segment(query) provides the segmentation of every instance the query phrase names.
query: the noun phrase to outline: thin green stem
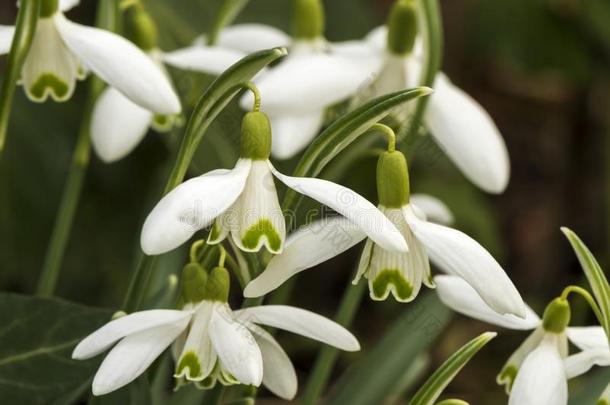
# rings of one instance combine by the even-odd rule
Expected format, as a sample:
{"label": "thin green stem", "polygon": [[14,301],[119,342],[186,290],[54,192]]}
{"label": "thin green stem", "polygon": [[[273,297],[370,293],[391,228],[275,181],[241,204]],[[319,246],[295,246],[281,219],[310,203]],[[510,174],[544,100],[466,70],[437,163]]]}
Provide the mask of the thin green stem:
{"label": "thin green stem", "polygon": [[191,246],[189,254],[190,262],[193,263],[198,263],[199,261],[199,250],[203,247],[205,246],[206,241],[202,239],[194,242]]}
{"label": "thin green stem", "polygon": [[387,138],[388,146],[387,148],[388,152],[394,152],[396,148],[396,136],[393,130],[389,126],[379,123],[375,123],[371,128],[371,130],[376,130],[382,132]]}
{"label": "thin green stem", "polygon": [[260,111],[261,101],[261,97],[260,92],[255,84],[251,82],[243,83],[243,87],[249,90],[253,93],[254,101],[252,111],[256,112]]}
{"label": "thin green stem", "polygon": [[586,289],[576,286],[570,285],[564,289],[560,297],[565,300],[568,298],[569,294],[574,293],[578,294],[583,297],[592,309],[601,325],[603,325],[604,318],[600,309],[595,300],[592,296]]}
{"label": "thin green stem", "polygon": [[36,31],[40,5],[40,0],[21,0],[15,28],[15,32],[7,62],[7,68],[3,75],[4,79],[0,91],[0,156],[1,156],[5,146],[8,126],[12,105],[14,95],[18,79],[24,62]]}
{"label": "thin green stem", "polygon": [[[90,128],[91,118],[96,99],[103,89],[103,82],[92,76],[89,80],[89,87],[82,120],[67,179],[50,239],[37,288],[37,294],[41,296],[51,296],[55,291],[59,274],[80,198],[86,173],[90,160]],[[97,26],[112,29],[116,26],[116,1],[104,1],[99,3],[97,13]]]}
{"label": "thin green stem", "polygon": [[[312,372],[309,378],[300,403],[304,405],[310,405],[317,404],[322,393],[327,385],[330,375],[339,355],[338,349],[330,346],[324,346],[320,351],[317,358]],[[350,285],[345,291],[335,318],[336,322],[345,327],[349,327],[353,320],[366,290],[366,283],[362,282],[356,285]]]}

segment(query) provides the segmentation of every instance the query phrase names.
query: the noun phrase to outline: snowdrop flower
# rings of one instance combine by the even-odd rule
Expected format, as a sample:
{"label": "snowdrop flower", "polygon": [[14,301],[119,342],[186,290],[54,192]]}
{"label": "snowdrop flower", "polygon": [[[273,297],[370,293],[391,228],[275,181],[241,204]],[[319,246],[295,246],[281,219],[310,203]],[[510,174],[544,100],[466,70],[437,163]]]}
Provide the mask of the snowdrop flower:
{"label": "snowdrop flower", "polygon": [[357,225],[359,229],[386,249],[407,251],[407,244],[394,225],[365,198],[344,187],[322,179],[285,176],[275,169],[269,160],[271,145],[271,128],[269,120],[263,112],[255,111],[246,114],[242,122],[240,158],[232,170],[215,170],[187,181],[170,192],[156,205],[145,221],[141,236],[141,245],[144,252],[149,255],[160,254],[176,248],[186,241],[197,231],[214,224],[207,241],[211,244],[219,243],[230,234],[236,245],[244,251],[257,252],[264,245],[269,252],[276,254],[283,250],[286,232],[284,216],[280,207],[274,181],[274,177],[289,187],[333,209]]}
{"label": "snowdrop flower", "polygon": [[150,310],[133,313],[111,321],[81,341],[74,350],[72,357],[76,359],[88,359],[112,348],[106,356],[94,378],[92,388],[94,395],[103,395],[123,387],[141,375],[160,354],[173,343],[172,351],[176,356],[175,376],[178,386],[192,381],[201,388],[211,388],[218,380],[222,385],[243,384],[259,386],[262,382],[270,391],[283,398],[291,399],[295,396],[297,388],[296,373],[287,355],[274,338],[259,325],[265,325],[282,329],[308,337],[347,351],[356,351],[360,349],[357,339],[343,327],[321,316],[308,311],[288,306],[262,306],[232,311],[227,302],[229,287],[229,274],[225,268],[217,267],[208,273],[198,264],[189,264],[183,272],[182,310]]}
{"label": "snowdrop flower", "polygon": [[[409,302],[416,297],[422,284],[432,288],[434,284],[431,276],[429,258],[445,272],[459,276],[479,292],[487,304],[498,312],[525,316],[525,306],[518,292],[502,268],[486,250],[470,237],[457,230],[427,221],[426,216],[409,198],[409,182],[406,159],[401,152],[394,150],[393,133],[387,126],[377,127],[386,129],[391,137],[390,148],[379,157],[377,168],[377,186],[380,210],[397,227],[409,248],[408,252],[387,249],[372,238],[367,239],[354,283],[364,277],[368,279],[371,299],[384,301],[391,293],[399,302]],[[366,238],[365,234],[341,218],[335,218],[323,224],[315,223],[299,230],[289,237],[285,251],[272,259],[263,273],[247,285],[244,292],[245,296],[252,297],[263,295],[276,288],[297,272],[310,268],[339,254]]]}
{"label": "snowdrop flower", "polygon": [[[593,364],[606,365],[610,362],[607,339],[601,327],[573,328],[568,326],[570,318],[570,309],[567,300],[561,297],[554,300],[548,305],[541,320],[530,307],[526,305],[526,316],[521,318],[506,314],[502,315],[493,310],[470,285],[458,277],[442,275],[434,277],[440,299],[453,310],[478,320],[515,330],[534,330],[531,334],[509,358],[497,378],[498,384],[504,384],[510,396],[508,404],[515,405],[555,404],[559,405],[568,403],[567,380],[588,370]],[[568,357],[568,339],[578,347],[582,349],[581,353]]]}
{"label": "snowdrop flower", "polygon": [[[279,65],[253,79],[262,94],[264,110],[268,113],[274,129],[272,156],[278,159],[289,159],[308,146],[322,127],[326,109],[331,106],[348,98],[356,92],[373,72],[378,68],[379,60],[374,57],[374,52],[365,42],[352,41],[336,44],[329,43],[323,38],[324,22],[324,10],[320,0],[295,0],[294,21],[294,32],[289,54]],[[242,108],[247,109],[252,101],[251,96],[247,93],[241,100]]]}
{"label": "snowdrop flower", "polygon": [[[79,3],[74,0],[52,0],[41,2],[40,16],[31,46],[22,68],[21,79],[26,94],[32,101],[43,102],[49,97],[57,101],[65,101],[70,98],[74,90],[77,79],[83,79],[87,71],[91,71],[135,103],[147,109],[160,114],[175,114],[181,111],[180,102],[167,78],[148,56],[133,44],[120,36],[105,30],[85,26],[69,21],[62,13]],[[4,53],[8,52],[14,29],[5,27],[0,30],[0,52]]]}
{"label": "snowdrop flower", "polygon": [[[506,188],[510,173],[510,165],[507,149],[501,134],[490,116],[474,99],[453,84],[443,73],[439,73],[433,86],[434,92],[430,99],[424,115],[424,123],[437,143],[469,180],[482,189],[491,193],[501,193]],[[419,85],[422,73],[423,50],[421,44],[417,40],[417,23],[416,0],[396,0],[388,18],[388,28],[381,27],[373,31],[369,36],[369,43],[382,54],[383,64],[375,79],[361,96],[364,100],[388,93]],[[404,120],[411,107],[407,106],[398,119]]]}

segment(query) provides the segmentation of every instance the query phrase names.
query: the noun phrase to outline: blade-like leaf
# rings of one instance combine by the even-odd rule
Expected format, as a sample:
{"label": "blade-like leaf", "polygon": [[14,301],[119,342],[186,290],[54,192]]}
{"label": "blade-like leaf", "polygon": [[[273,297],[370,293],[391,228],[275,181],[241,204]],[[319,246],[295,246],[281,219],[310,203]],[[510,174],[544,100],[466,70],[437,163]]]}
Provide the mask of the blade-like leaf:
{"label": "blade-like leaf", "polygon": [[410,405],[433,405],[446,387],[475,354],[498,334],[494,332],[486,332],[474,339],[464,345],[440,366],[417,392],[411,400]]}
{"label": "blade-like leaf", "polygon": [[435,294],[429,293],[406,306],[404,315],[398,318],[379,343],[356,363],[339,381],[327,404],[334,405],[366,405],[382,403],[384,399],[393,392],[399,377],[403,375],[415,358],[430,346],[442,331],[450,318],[450,312],[440,301]]}
{"label": "blade-like leaf", "polygon": [[70,397],[70,393],[80,391],[90,379],[100,359],[88,361],[71,360],[71,352],[79,341],[109,319],[111,315],[110,311],[82,306],[57,299],[28,297],[15,294],[2,293],[0,297],[0,318],[2,322],[0,329],[0,396],[2,404],[49,404],[60,399]]}
{"label": "blade-like leaf", "polygon": [[603,319],[599,319],[600,324],[602,325],[610,342],[610,286],[606,277],[598,262],[588,248],[582,241],[573,231],[566,227],[560,228],[570,243],[579,261],[594,294]]}
{"label": "blade-like leaf", "polygon": [[608,386],[610,379],[610,367],[603,367],[586,374],[586,379],[573,390],[575,391],[570,391],[570,396],[568,405],[572,405],[593,404],[604,405],[607,403],[597,402],[600,397]]}
{"label": "blade-like leaf", "polygon": [[[397,106],[403,103],[431,93],[431,89],[424,87],[411,88],[381,96],[372,100],[338,119],[318,136],[305,152],[292,176],[303,177],[316,177],[331,160],[344,149],[367,131],[373,125],[385,117]],[[283,202],[283,208],[288,211],[295,210],[298,204],[298,195],[294,190],[288,189]]]}

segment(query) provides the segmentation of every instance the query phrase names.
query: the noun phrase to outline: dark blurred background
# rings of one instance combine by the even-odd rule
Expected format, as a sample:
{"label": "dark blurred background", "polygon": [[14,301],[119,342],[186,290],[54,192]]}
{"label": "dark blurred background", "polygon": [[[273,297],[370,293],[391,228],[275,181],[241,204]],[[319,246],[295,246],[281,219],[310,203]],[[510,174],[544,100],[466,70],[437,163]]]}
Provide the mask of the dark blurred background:
{"label": "dark blurred background", "polygon": [[[577,232],[606,268],[610,267],[609,233],[610,195],[610,3],[604,0],[441,0],[445,33],[444,71],[488,110],[505,137],[511,157],[512,173],[508,190],[500,196],[489,196],[474,188],[431,143],[411,161],[412,190],[441,197],[456,215],[457,227],[481,241],[504,266],[528,303],[539,312],[567,283],[582,283],[581,271],[559,227],[565,224]],[[159,193],[174,146],[182,134],[180,130],[163,136],[152,132],[136,151],[121,162],[109,166],[93,158],[62,270],[58,296],[96,306],[119,307],[137,253],[140,224]],[[74,98],[66,104],[32,104],[18,88],[0,180],[0,289],[31,294],[41,267],[77,133],[86,85],[80,84]],[[448,389],[449,394],[479,405],[505,402],[503,389],[495,385],[495,375],[526,334],[507,331],[481,352]],[[163,50],[184,46],[210,26],[219,2],[198,0],[147,0],[149,8],[160,24]],[[323,266],[319,271],[304,272],[291,302],[332,317],[358,258],[359,247]],[[328,40],[335,41],[360,38],[383,21],[392,2],[367,0],[326,0]],[[207,135],[194,166],[194,175],[218,166],[229,167],[234,161],[240,110],[232,105]],[[365,349],[372,347],[396,317],[409,306],[386,302],[373,304],[366,298],[353,326]],[[456,316],[432,349],[425,375],[466,341],[491,326]],[[290,31],[290,2],[285,0],[252,0],[237,21],[266,23]],[[374,199],[374,157],[360,156],[339,181]],[[319,345],[281,335],[304,382]],[[202,75],[171,71],[181,95],[193,103],[211,79]],[[81,6],[67,13],[71,19],[88,24],[93,20],[96,1],[84,0]],[[12,24],[15,16],[15,1],[4,1],[0,7],[0,24]],[[182,265],[184,252],[179,251],[165,259],[162,268],[171,270]],[[594,321],[584,307],[575,310],[575,325]],[[337,375],[359,354],[342,356]],[[576,380],[571,392],[582,390],[584,382]],[[280,165],[288,171],[295,162]],[[404,396],[388,402],[404,402]]]}

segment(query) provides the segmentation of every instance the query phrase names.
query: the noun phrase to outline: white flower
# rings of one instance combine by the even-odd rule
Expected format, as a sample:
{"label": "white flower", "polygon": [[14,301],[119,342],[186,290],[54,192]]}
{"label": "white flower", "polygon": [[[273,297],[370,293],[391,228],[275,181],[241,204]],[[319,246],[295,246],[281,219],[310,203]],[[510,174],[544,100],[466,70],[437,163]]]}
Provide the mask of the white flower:
{"label": "white flower", "polygon": [[[514,330],[534,330],[531,334],[510,357],[497,377],[497,383],[506,385],[506,390],[510,395],[509,404],[522,405],[553,404],[567,404],[567,379],[588,371],[593,364],[608,365],[610,361],[610,354],[604,331],[601,327],[569,327],[559,333],[545,330],[542,321],[530,307],[526,305],[526,317],[520,318],[510,315],[501,315],[488,306],[472,287],[458,277],[442,275],[434,278],[439,296],[444,303],[455,311],[479,320]],[[568,339],[583,351],[568,358]]]}
{"label": "white flower", "polygon": [[255,252],[260,250],[263,245],[272,253],[279,253],[283,250],[286,231],[284,216],[280,207],[274,181],[274,176],[290,188],[312,198],[336,211],[358,226],[364,233],[386,249],[407,251],[407,245],[396,227],[366,199],[347,188],[322,179],[285,176],[277,171],[268,159],[271,143],[271,129],[267,117],[262,112],[252,112],[245,115],[242,127],[241,156],[233,170],[219,169],[186,181],[166,195],[154,208],[145,221],[141,236],[141,245],[144,252],[151,255],[164,253],[177,247],[188,240],[195,232],[214,224],[207,243],[218,243],[230,234],[236,245],[244,251]]}
{"label": "white flower", "polygon": [[[87,71],[91,71],[135,103],[147,109],[160,114],[175,114],[181,111],[180,102],[166,76],[150,59],[147,55],[126,39],[108,31],[74,23],[66,19],[62,12],[78,3],[78,1],[60,1],[60,10],[39,18],[35,34],[30,49],[22,67],[21,78],[24,89],[29,98],[40,103],[50,97],[57,101],[64,101],[70,98],[74,90],[77,79],[82,79]],[[11,27],[1,27],[0,32],[0,52],[8,52],[14,31]]]}
{"label": "white flower", "polygon": [[[525,306],[518,292],[501,267],[483,247],[462,232],[427,221],[424,213],[412,202],[400,208],[379,207],[399,230],[409,246],[409,252],[390,251],[373,240],[367,240],[354,284],[363,276],[368,278],[371,297],[375,299],[385,299],[391,292],[397,300],[405,302],[414,299],[422,283],[434,287],[430,274],[429,258],[442,270],[458,276],[474,287],[497,312],[525,316]],[[329,220],[318,221],[298,230],[288,238],[284,252],[273,258],[261,275],[247,285],[243,294],[248,297],[260,296],[276,288],[293,275],[327,260],[350,248],[364,239],[366,235],[343,218],[333,218]],[[430,201],[430,196],[424,199],[416,196],[416,200]],[[435,200],[436,211],[441,203]]]}
{"label": "white flower", "polygon": [[81,341],[74,350],[72,357],[76,359],[87,359],[97,355],[114,346],[106,356],[94,378],[92,387],[94,395],[103,395],[125,386],[142,374],[159,355],[173,342],[177,355],[176,378],[197,382],[200,386],[211,386],[218,380],[223,384],[234,384],[239,383],[258,386],[262,383],[281,398],[291,399],[295,396],[297,387],[296,373],[287,355],[272,336],[257,324],[267,325],[296,333],[328,344],[344,350],[357,351],[360,347],[355,337],[341,326],[321,316],[305,310],[287,306],[268,306],[254,307],[233,312],[226,303],[204,300],[196,305],[187,304],[183,310],[148,310],[127,315],[110,322]]}
{"label": "white flower", "polygon": [[[434,92],[431,96],[424,117],[424,123],[428,128],[437,143],[460,170],[476,185],[487,192],[500,193],[506,188],[510,174],[510,164],[506,146],[498,129],[489,114],[471,97],[452,83],[446,75],[439,73],[433,86]],[[412,52],[399,56],[386,49],[386,39],[388,35],[386,27],[379,27],[369,34],[368,41],[372,48],[377,50],[383,60],[382,66],[368,89],[363,92],[362,96],[367,99],[419,85],[422,73],[423,50],[420,42],[416,41]],[[405,119],[404,113],[400,118]]]}

